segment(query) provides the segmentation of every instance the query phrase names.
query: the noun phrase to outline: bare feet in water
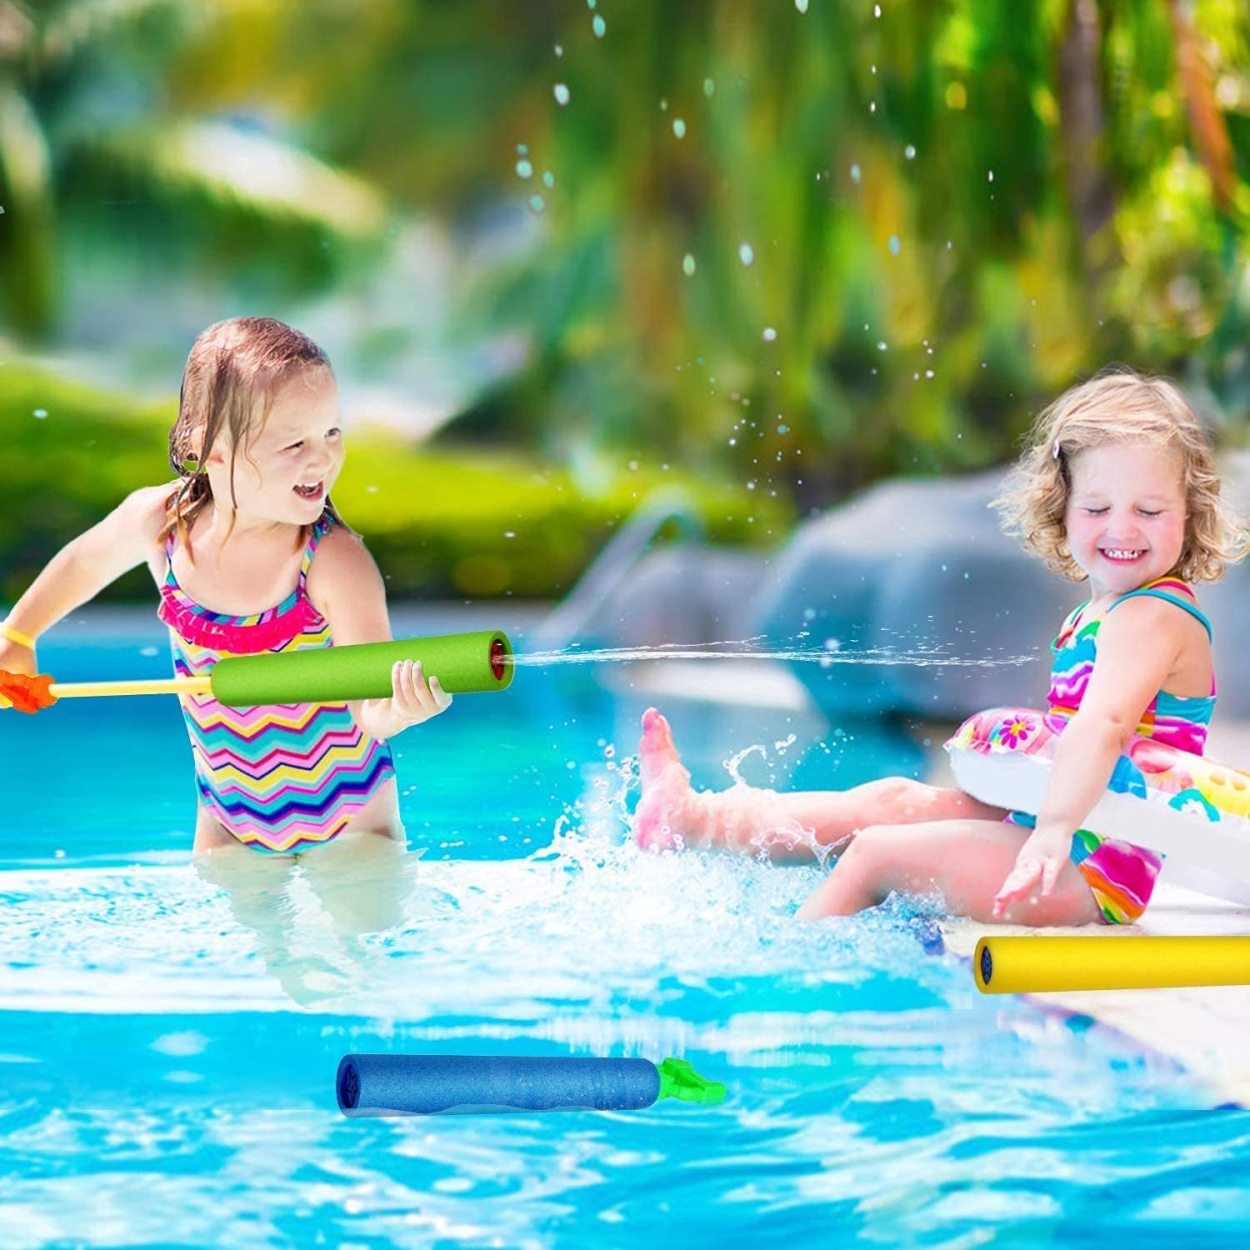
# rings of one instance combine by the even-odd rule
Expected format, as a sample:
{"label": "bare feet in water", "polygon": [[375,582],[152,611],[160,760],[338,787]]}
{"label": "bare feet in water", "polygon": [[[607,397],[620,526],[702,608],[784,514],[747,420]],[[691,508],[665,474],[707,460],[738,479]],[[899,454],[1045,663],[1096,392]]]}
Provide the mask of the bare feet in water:
{"label": "bare feet in water", "polygon": [[635,814],[634,838],[640,847],[658,851],[672,848],[701,838],[704,813],[698,797],[690,785],[690,774],[680,761],[667,720],[656,708],[648,708],[642,719],[643,732],[640,744],[640,773],[642,797]]}

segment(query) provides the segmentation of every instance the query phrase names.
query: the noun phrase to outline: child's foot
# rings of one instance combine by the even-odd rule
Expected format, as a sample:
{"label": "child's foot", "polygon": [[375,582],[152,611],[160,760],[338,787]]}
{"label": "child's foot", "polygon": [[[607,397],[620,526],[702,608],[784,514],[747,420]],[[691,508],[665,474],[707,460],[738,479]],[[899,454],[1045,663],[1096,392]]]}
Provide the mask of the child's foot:
{"label": "child's foot", "polygon": [[653,850],[671,849],[700,833],[699,806],[690,785],[690,774],[680,761],[668,722],[656,708],[649,708],[642,717],[643,731],[640,746],[640,773],[642,797],[635,814],[634,837],[639,846]]}

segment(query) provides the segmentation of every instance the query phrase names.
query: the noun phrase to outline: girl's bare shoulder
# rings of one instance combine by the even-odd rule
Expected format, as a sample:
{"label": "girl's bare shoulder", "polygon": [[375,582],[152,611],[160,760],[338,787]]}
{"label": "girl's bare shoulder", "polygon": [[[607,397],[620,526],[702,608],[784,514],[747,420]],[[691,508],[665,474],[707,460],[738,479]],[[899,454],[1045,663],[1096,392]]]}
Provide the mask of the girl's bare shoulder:
{"label": "girl's bare shoulder", "polygon": [[119,511],[123,510],[132,518],[136,520],[158,517],[163,521],[166,515],[167,506],[178,489],[178,481],[142,487],[130,492],[119,506]]}

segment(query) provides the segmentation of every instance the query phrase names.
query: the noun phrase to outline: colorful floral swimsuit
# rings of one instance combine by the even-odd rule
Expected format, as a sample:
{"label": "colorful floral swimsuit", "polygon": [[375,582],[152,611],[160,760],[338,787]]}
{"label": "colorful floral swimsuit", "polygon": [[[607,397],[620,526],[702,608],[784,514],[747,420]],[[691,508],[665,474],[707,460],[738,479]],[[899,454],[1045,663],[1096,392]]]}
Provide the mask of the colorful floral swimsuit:
{"label": "colorful floral swimsuit", "polygon": [[[1163,577],[1117,598],[1099,615],[1082,620],[1088,602],[1071,612],[1051,646],[1054,658],[1048,700],[1048,722],[1058,727],[1067,722],[1080,706],[1096,661],[1096,638],[1102,619],[1119,604],[1135,596],[1150,596],[1166,600],[1197,618],[1211,636],[1210,622],[1188,597],[1188,587],[1176,578]],[[1105,923],[1131,924],[1141,916],[1150,898],[1162,862],[1159,856],[1144,848],[1082,829],[1073,835],[1070,857],[1089,885]],[[1182,697],[1159,691],[1143,713],[1136,732],[1173,748],[1202,756],[1215,701],[1214,677],[1210,696]],[[1036,817],[1013,811],[1005,819],[1032,828]],[[1134,767],[1127,756],[1120,756],[1116,770]]]}
{"label": "colorful floral swimsuit", "polygon": [[[327,842],[339,834],[395,771],[389,745],[361,733],[347,704],[290,704],[244,708],[224,706],[210,695],[180,697],[191,744],[201,802],[234,838],[257,851],[291,854]],[[177,582],[172,568],[173,536],[166,543],[167,569],[158,616],[169,626],[175,671],[179,676],[207,675],[222,657],[332,647],[329,625],[306,595],[306,580],[316,547],[334,521],[326,515],[316,525],[305,550],[295,590],[280,605],[257,615],[238,616],[213,613],[191,600]]]}

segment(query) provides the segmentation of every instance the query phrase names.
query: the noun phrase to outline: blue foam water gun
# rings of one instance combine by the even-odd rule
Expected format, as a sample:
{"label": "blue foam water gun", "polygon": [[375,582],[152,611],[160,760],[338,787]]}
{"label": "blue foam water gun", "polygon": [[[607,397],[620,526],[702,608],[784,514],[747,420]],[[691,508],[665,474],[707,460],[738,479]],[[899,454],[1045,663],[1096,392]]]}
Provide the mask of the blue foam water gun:
{"label": "blue foam water gun", "polygon": [[386,1054],[347,1054],[340,1062],[335,1083],[339,1107],[348,1116],[424,1115],[584,1109],[627,1110],[646,1108],[666,1096],[710,1106],[725,1098],[726,1086],[701,1078],[687,1061],[670,1057],[658,1065],[642,1058],[532,1057]]}

